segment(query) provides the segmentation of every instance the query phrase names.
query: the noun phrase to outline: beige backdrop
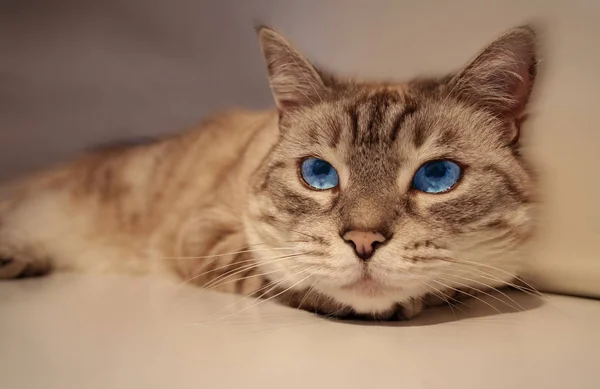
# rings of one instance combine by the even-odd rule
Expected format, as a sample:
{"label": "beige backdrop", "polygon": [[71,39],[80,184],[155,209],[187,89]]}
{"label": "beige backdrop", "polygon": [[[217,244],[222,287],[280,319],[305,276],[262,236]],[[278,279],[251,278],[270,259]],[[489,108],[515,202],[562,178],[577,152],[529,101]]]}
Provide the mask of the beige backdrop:
{"label": "beige backdrop", "polygon": [[546,26],[543,79],[534,108],[535,118],[527,129],[528,150],[541,168],[546,205],[540,237],[529,263],[529,278],[543,289],[600,297],[600,260],[596,246],[600,241],[600,205],[598,201],[600,154],[599,118],[600,68],[600,1],[348,1],[150,0],[71,0],[21,1],[13,0],[0,2],[0,181],[68,157],[86,146],[116,138],[167,133],[190,125],[213,110],[231,106],[264,107],[272,104],[252,26],[258,22],[266,22],[281,30],[317,63],[345,74],[402,78],[421,73],[439,73],[459,66],[503,30],[534,19]]}

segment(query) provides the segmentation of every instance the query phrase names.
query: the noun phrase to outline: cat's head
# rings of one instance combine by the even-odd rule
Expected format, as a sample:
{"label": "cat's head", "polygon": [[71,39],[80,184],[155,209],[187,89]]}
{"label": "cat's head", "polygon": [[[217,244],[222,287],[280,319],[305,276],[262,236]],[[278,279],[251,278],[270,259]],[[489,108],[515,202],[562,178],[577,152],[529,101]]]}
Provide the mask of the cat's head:
{"label": "cat's head", "polygon": [[520,27],[507,32],[486,48],[460,72],[438,79],[416,79],[403,83],[377,83],[342,80],[318,70],[300,54],[279,34],[268,28],[259,28],[259,38],[267,64],[270,82],[279,114],[280,138],[254,176],[246,220],[249,243],[265,245],[258,258],[272,281],[292,290],[311,289],[361,313],[376,314],[413,298],[454,288],[497,286],[512,279],[519,266],[518,249],[531,231],[533,179],[519,153],[519,132],[536,75],[535,31],[528,27]]}

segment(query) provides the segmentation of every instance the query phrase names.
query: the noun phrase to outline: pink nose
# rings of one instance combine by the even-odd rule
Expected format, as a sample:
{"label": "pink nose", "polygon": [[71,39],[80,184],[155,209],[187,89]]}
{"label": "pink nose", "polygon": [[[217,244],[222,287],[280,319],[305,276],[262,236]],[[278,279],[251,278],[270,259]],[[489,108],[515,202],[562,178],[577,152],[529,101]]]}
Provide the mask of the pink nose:
{"label": "pink nose", "polygon": [[377,232],[361,231],[352,230],[345,233],[342,237],[346,242],[353,246],[354,249],[359,258],[363,260],[368,260],[373,254],[378,245],[386,241],[386,238],[382,234]]}

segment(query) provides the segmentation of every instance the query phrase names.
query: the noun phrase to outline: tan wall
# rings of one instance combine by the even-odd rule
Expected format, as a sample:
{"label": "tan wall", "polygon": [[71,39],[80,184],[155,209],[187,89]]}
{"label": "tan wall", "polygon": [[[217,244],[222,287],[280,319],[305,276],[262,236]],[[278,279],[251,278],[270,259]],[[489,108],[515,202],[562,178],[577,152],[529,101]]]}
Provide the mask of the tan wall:
{"label": "tan wall", "polygon": [[317,63],[346,74],[402,78],[421,73],[441,72],[460,66],[488,41],[507,28],[531,20],[542,21],[546,27],[543,77],[527,136],[530,152],[541,168],[547,209],[542,224],[542,234],[530,263],[530,278],[541,286],[554,290],[600,296],[600,256],[596,247],[600,239],[600,182],[596,168],[600,163],[600,141],[598,96],[600,92],[600,2],[591,1],[298,1],[225,1],[159,0],[63,1],[48,0],[32,7],[21,1],[3,2],[0,13],[0,180],[72,155],[86,145],[120,137],[165,133],[195,123],[200,117],[216,109],[236,105],[263,107],[271,102],[252,25],[264,21],[281,30]]}

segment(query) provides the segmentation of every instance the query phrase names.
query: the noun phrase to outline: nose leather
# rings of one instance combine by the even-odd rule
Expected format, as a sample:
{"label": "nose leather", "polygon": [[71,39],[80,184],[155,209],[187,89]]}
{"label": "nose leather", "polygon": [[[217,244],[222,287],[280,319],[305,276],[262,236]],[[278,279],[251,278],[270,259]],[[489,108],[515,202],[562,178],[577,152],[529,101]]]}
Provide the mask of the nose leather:
{"label": "nose leather", "polygon": [[369,231],[364,231],[352,230],[345,233],[342,237],[346,242],[352,245],[357,255],[360,259],[366,260],[370,258],[378,245],[386,241],[386,238],[381,233]]}

